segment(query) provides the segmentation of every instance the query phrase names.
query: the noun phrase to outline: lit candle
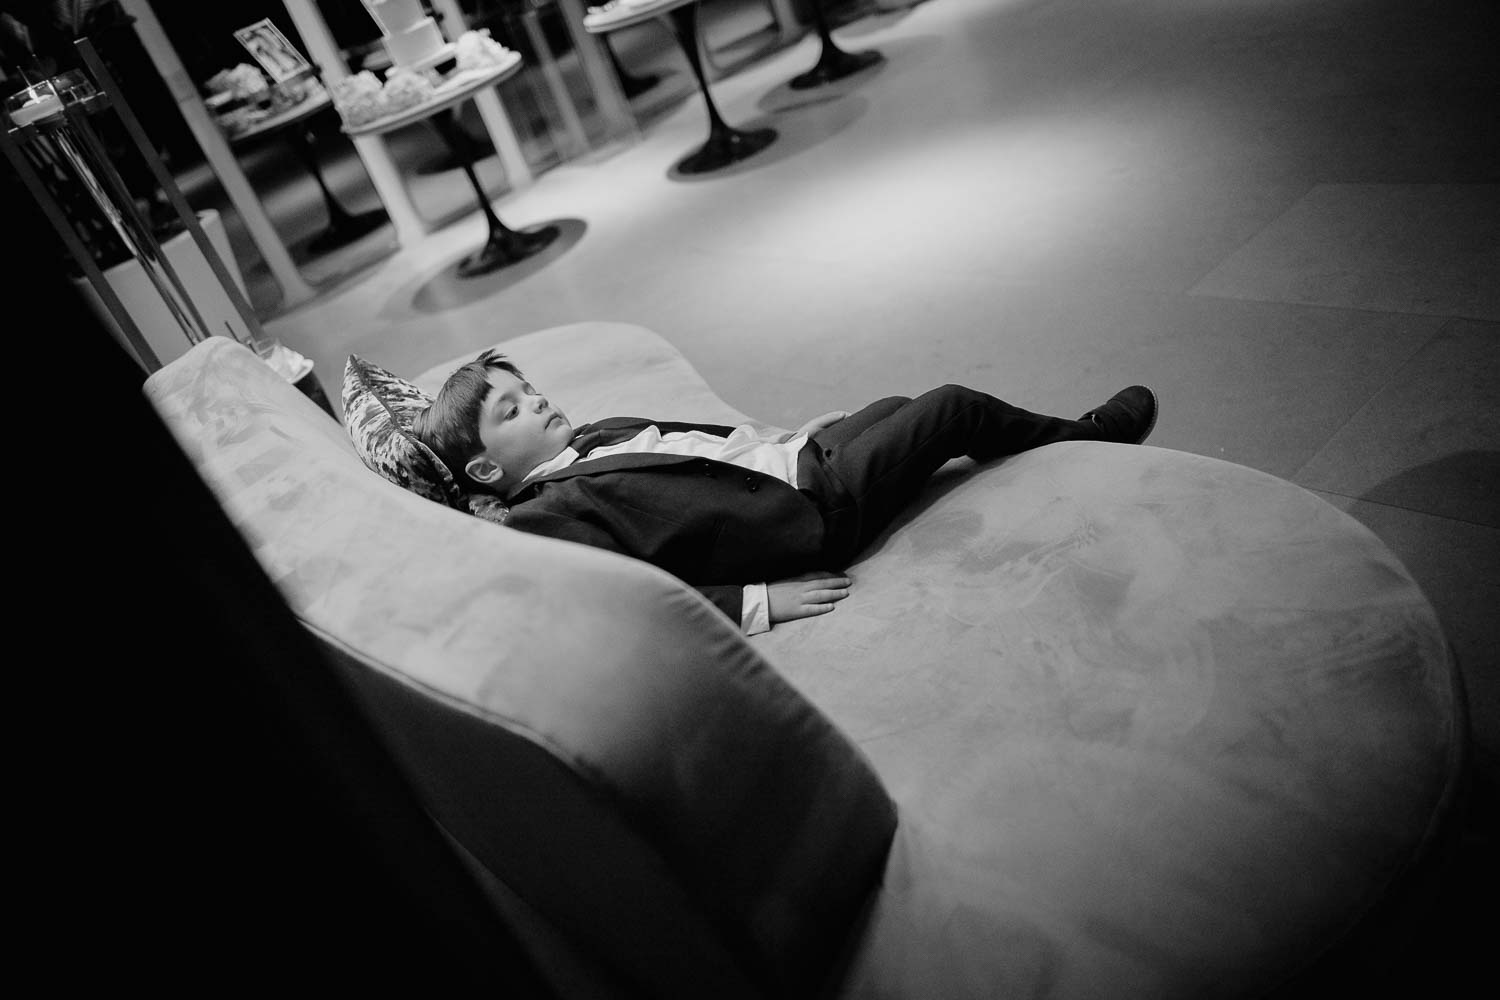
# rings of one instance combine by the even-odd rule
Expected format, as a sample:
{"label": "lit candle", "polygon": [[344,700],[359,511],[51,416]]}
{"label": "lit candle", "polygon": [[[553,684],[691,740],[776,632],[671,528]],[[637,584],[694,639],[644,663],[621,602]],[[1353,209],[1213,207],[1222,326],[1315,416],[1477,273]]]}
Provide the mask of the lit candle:
{"label": "lit candle", "polygon": [[11,112],[10,116],[15,126],[23,126],[40,119],[48,117],[62,110],[62,101],[53,93],[40,91],[35,86],[27,90],[28,98],[22,105]]}

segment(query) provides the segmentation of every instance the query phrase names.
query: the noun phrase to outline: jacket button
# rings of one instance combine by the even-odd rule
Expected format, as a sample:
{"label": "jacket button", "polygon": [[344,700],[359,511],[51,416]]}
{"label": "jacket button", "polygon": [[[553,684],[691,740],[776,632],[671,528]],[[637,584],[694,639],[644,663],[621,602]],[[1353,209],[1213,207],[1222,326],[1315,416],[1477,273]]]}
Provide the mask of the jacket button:
{"label": "jacket button", "polygon": [[752,477],[746,477],[746,483],[747,487],[750,492],[754,492],[758,490],[760,485],[759,482]]}

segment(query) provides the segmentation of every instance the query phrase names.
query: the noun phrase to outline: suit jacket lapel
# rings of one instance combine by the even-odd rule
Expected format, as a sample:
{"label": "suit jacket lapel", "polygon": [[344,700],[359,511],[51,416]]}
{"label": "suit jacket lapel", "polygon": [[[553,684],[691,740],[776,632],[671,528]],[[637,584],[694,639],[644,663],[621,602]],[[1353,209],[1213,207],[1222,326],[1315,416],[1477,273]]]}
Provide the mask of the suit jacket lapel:
{"label": "suit jacket lapel", "polygon": [[[698,460],[695,456],[636,452],[618,454],[592,459],[585,454],[568,467],[530,481],[512,498],[512,502],[519,502],[538,485],[582,475],[601,474],[626,469],[668,466]],[[590,442],[590,448],[626,441],[653,424],[663,433],[698,431],[726,437],[735,430],[730,426],[663,421],[632,417],[612,417],[578,427],[573,442],[597,436],[598,440]]]}
{"label": "suit jacket lapel", "polygon": [[583,425],[576,429],[574,441],[584,437],[597,435],[601,440],[594,443],[592,447],[625,441],[652,425],[658,426],[662,433],[687,432],[696,430],[720,436],[728,436],[735,428],[727,426],[707,424],[663,421],[636,417],[611,417]]}

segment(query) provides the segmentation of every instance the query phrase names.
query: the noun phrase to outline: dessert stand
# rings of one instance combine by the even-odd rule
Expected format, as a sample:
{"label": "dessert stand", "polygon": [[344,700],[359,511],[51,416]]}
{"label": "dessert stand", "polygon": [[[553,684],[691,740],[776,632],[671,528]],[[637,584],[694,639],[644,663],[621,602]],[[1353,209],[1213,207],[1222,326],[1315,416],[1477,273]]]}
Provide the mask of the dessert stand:
{"label": "dessert stand", "polygon": [[[414,106],[356,126],[345,125],[344,132],[352,137],[381,135],[420,121],[430,120],[463,168],[488,225],[489,235],[483,247],[460,263],[457,273],[462,277],[478,276],[521,261],[542,251],[558,237],[560,230],[554,224],[532,231],[519,232],[506,227],[495,213],[474,169],[475,154],[473,141],[458,122],[457,105],[482,89],[499,83],[517,74],[523,61],[518,53],[511,53],[509,60],[479,69],[453,73],[439,84],[430,98]],[[415,71],[435,67],[454,58],[455,47],[450,43],[432,57],[409,67]]]}
{"label": "dessert stand", "polygon": [[152,228],[115,166],[89,119],[105,111],[113,111],[204,259],[212,275],[243,324],[243,338],[226,322],[230,338],[246,343],[264,363],[338,421],[338,417],[312,371],[313,362],[282,345],[264,329],[153,146],[88,37],[74,42],[89,75],[76,70],[27,89],[27,93],[47,91],[44,99],[10,111],[9,121],[0,125],[0,148],[86,278],[142,366],[149,372],[161,368],[161,361],[89,250],[75,225],[38,175],[41,167],[85,191],[105,223],[119,236],[190,345],[224,333],[209,327],[190,290],[153,234]]}
{"label": "dessert stand", "polygon": [[708,112],[710,129],[707,141],[677,164],[677,170],[684,175],[712,172],[748,158],[771,144],[778,135],[772,128],[741,130],[730,127],[721,116],[710,94],[699,49],[697,19],[697,0],[648,0],[640,3],[627,4],[623,2],[601,14],[591,13],[584,18],[584,28],[592,34],[602,34],[638,24],[656,17],[666,18],[696,77]]}

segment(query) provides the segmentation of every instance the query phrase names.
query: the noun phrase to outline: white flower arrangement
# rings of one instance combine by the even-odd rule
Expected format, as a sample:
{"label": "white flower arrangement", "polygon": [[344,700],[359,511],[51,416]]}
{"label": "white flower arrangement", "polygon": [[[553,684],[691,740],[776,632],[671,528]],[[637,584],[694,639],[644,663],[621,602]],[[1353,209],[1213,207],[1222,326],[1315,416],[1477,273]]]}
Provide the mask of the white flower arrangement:
{"label": "white flower arrangement", "polygon": [[365,70],[333,83],[329,90],[336,107],[344,121],[351,126],[359,126],[375,120],[385,115],[381,81],[372,72]]}
{"label": "white flower arrangement", "polygon": [[222,70],[207,81],[207,85],[210,90],[217,93],[227,93],[236,98],[245,99],[259,96],[270,90],[270,84],[261,71],[256,67],[241,63],[229,69]]}
{"label": "white flower arrangement", "polygon": [[398,67],[388,72],[382,92],[387,115],[419,104],[432,97],[435,89],[432,82],[427,76],[402,67]]}
{"label": "white flower arrangement", "polygon": [[390,71],[384,83],[373,73],[367,70],[338,81],[328,88],[338,112],[349,127],[358,127],[418,105],[432,97],[435,91],[434,85],[427,75],[399,67]]}
{"label": "white flower arrangement", "polygon": [[457,68],[460,73],[483,69],[513,59],[513,52],[491,37],[488,28],[477,30],[469,30],[464,32],[455,43]]}

